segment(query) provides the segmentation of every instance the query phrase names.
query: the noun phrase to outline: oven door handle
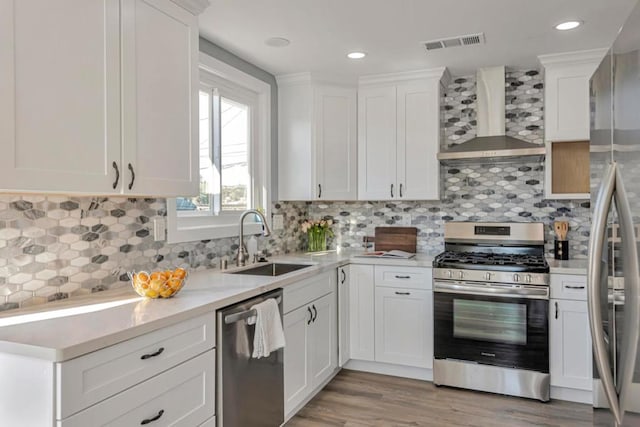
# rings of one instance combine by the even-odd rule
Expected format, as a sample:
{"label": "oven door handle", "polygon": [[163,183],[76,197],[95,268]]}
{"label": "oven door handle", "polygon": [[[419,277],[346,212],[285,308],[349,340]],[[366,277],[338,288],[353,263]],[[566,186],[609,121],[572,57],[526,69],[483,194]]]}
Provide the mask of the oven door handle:
{"label": "oven door handle", "polygon": [[499,286],[495,286],[478,284],[474,284],[466,282],[445,282],[436,280],[434,283],[434,292],[441,292],[472,295],[482,295],[500,297],[517,298],[538,299],[549,300],[549,288],[541,286],[540,287],[528,286],[521,287]]}

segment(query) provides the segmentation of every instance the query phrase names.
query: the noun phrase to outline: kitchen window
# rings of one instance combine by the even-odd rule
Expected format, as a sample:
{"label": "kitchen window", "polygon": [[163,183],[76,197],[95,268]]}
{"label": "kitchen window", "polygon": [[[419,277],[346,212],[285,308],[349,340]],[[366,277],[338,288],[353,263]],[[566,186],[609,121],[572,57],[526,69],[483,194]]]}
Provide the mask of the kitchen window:
{"label": "kitchen window", "polygon": [[[167,239],[169,243],[192,241],[235,236],[238,231],[238,221],[241,212],[247,209],[260,209],[267,215],[270,161],[269,154],[270,89],[269,85],[206,55],[201,54],[199,102],[199,166],[200,172],[199,195],[167,200]],[[248,234],[261,232],[261,224],[247,221],[246,228]]]}

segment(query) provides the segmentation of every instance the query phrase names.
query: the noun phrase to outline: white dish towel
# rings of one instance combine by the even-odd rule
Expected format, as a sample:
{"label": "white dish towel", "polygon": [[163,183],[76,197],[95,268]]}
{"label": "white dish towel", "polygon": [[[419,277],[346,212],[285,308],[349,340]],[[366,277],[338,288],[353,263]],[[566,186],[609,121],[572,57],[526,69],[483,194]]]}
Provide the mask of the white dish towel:
{"label": "white dish towel", "polygon": [[253,343],[253,350],[252,357],[257,358],[268,357],[272,351],[285,347],[285,338],[277,302],[274,298],[270,298],[251,307],[251,309],[256,311],[256,315],[248,319],[247,323],[251,325],[255,323],[255,331]]}

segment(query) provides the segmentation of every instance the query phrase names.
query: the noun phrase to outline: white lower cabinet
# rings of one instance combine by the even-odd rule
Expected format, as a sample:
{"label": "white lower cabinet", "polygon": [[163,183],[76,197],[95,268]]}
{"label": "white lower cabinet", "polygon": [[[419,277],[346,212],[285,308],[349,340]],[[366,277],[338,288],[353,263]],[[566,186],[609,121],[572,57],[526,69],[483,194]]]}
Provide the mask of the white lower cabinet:
{"label": "white lower cabinet", "polygon": [[[284,295],[285,301],[288,295],[295,295],[299,302],[305,301],[303,305],[290,309],[283,317],[286,344],[284,352],[284,392],[285,418],[287,419],[304,403],[310,398],[313,392],[336,372],[338,364],[337,304],[336,276],[335,270],[284,289]],[[329,292],[321,296],[317,295],[319,289],[328,289],[324,287],[307,285],[314,282],[330,283]]]}
{"label": "white lower cabinet", "polygon": [[432,315],[433,295],[431,291],[400,288],[376,287],[375,292],[375,360],[381,362],[412,366],[431,369],[433,358],[433,322]]}
{"label": "white lower cabinet", "polygon": [[586,301],[550,299],[549,330],[550,372],[552,386],[592,391],[592,345],[589,327],[589,321]]}
{"label": "white lower cabinet", "polygon": [[374,287],[374,266],[370,265],[359,265],[353,264],[349,266],[350,275],[349,280],[349,338],[350,358],[360,360],[373,361],[375,357],[375,322],[374,307],[375,296]]}
{"label": "white lower cabinet", "polygon": [[213,379],[215,372],[215,351],[211,350],[140,384],[139,384],[64,420],[58,422],[58,427],[117,426],[154,424],[161,426],[194,426],[199,425],[215,415],[215,383]]}
{"label": "white lower cabinet", "polygon": [[338,285],[338,363],[341,368],[347,363],[350,358],[350,322],[349,299],[349,291],[351,272],[351,267],[348,265],[337,268],[338,275],[337,279]]}

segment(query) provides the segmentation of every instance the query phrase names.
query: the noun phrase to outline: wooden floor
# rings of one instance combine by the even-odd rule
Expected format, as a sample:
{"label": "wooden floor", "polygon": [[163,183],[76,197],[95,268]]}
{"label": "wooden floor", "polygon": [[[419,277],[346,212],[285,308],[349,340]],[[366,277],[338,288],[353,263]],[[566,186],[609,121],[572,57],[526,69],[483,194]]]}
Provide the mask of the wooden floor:
{"label": "wooden floor", "polygon": [[512,427],[536,426],[593,427],[591,406],[559,401],[547,403],[526,399],[444,387],[437,387],[428,382],[354,371],[342,370],[326,387],[293,418],[287,423],[285,427],[310,426],[439,426]]}

